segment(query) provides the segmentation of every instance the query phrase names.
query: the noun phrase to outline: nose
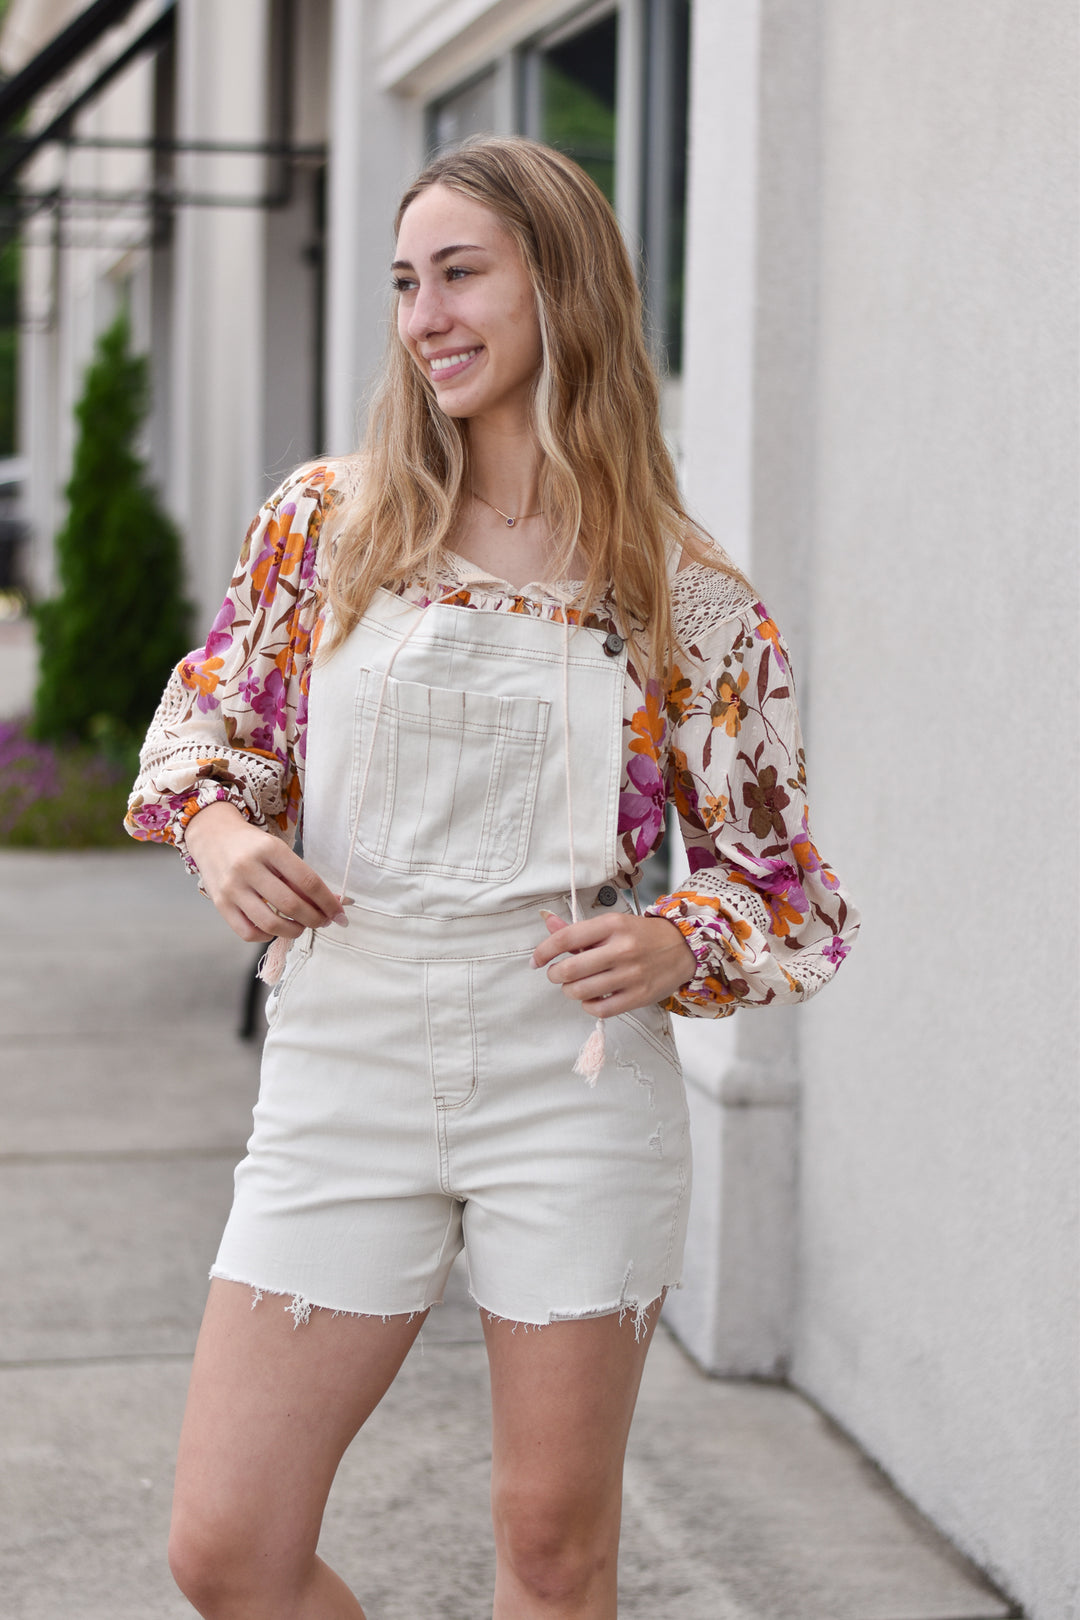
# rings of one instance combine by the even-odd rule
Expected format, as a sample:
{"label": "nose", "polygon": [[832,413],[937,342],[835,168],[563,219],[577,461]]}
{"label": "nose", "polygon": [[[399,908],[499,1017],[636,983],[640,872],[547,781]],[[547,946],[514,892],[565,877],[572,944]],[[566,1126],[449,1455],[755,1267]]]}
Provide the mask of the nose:
{"label": "nose", "polygon": [[408,314],[407,326],[408,334],[415,342],[431,334],[447,330],[448,321],[441,294],[440,283],[429,281],[418,286]]}

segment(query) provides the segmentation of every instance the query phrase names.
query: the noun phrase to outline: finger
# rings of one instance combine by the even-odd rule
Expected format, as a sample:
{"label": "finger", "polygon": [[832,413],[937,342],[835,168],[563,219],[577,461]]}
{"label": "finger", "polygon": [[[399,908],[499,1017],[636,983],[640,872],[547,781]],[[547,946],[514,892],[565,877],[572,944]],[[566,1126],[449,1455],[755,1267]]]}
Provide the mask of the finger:
{"label": "finger", "polygon": [[538,968],[545,966],[563,953],[584,950],[605,940],[611,932],[611,919],[597,918],[571,924],[565,924],[537,946],[533,954],[533,964]]}
{"label": "finger", "polygon": [[[320,913],[323,920],[328,921],[335,920],[342,912],[342,901],[309,865],[291,851],[282,846],[268,864],[277,877],[293,891],[305,906],[310,906]],[[319,926],[310,922],[308,926]]]}
{"label": "finger", "polygon": [[549,934],[554,934],[570,925],[567,921],[556,914],[546,910],[541,910],[540,914],[544,921]]}
{"label": "finger", "polygon": [[599,1001],[608,996],[627,995],[632,994],[632,988],[620,972],[612,970],[593,974],[561,985],[563,993],[572,1000],[583,1002]]}
{"label": "finger", "polygon": [[619,992],[599,999],[584,1001],[580,1004],[583,1010],[591,1016],[603,1019],[617,1016],[645,1004],[628,992]]}
{"label": "finger", "polygon": [[222,910],[222,914],[233,931],[241,938],[250,943],[269,943],[275,935],[261,930],[251,919],[244,910],[237,906],[231,905]]}
{"label": "finger", "polygon": [[331,920],[344,926],[346,920],[344,911],[336,897],[331,895],[329,916],[308,897],[279,877],[270,869],[255,878],[252,885],[262,902],[281,920],[298,925],[298,932],[306,928],[322,928]]}
{"label": "finger", "polygon": [[245,902],[243,909],[254,925],[268,933],[271,937],[278,936],[291,939],[299,937],[309,925],[295,920],[265,901],[263,897],[255,895]]}

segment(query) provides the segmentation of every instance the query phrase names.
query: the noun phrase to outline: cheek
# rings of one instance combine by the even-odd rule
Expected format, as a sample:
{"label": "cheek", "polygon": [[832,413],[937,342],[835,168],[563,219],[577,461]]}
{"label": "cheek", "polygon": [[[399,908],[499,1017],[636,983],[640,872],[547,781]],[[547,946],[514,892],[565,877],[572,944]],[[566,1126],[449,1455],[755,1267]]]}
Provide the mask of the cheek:
{"label": "cheek", "polygon": [[531,299],[522,301],[512,318],[516,345],[523,361],[526,360],[538,367],[542,358],[542,340],[534,306]]}

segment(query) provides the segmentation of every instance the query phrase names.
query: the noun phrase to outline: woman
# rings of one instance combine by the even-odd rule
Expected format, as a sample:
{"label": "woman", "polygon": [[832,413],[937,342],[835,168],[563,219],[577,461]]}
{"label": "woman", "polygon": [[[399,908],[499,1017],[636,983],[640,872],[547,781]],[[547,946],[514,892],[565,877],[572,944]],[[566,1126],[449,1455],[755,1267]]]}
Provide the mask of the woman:
{"label": "woman", "polygon": [[[256,1123],[212,1279],[181,1442],[171,1556],[179,1585],[205,1617],[361,1617],[360,1604],[314,1553],[324,1504],[341,1454],[389,1386],[463,1245],[492,1368],[496,1620],[615,1616],[622,1459],[645,1355],[666,1288],[678,1285],[690,1179],[686,1109],[667,1011],[710,1015],[808,997],[833,975],[855,930],[851,909],[808,837],[799,728],[781,639],[745,581],[684,514],[663,442],[633,273],[608,203],[573,163],[530,141],[483,139],[432,163],[402,199],[393,272],[398,322],[362,458],[300,470],[258,515],[208,643],[178,667],[148,739],[127,823],[135,836],[175,842],[240,937],[290,946],[271,1004]],[[638,915],[632,891],[675,803],[693,879]],[[290,848],[303,800],[303,860]]]}

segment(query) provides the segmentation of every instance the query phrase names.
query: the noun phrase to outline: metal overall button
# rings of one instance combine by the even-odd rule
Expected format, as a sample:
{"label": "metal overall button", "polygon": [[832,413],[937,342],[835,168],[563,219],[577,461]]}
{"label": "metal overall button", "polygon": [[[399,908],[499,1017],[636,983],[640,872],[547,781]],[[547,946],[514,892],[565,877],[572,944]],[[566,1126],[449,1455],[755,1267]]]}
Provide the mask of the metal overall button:
{"label": "metal overall button", "polygon": [[606,635],[603,644],[603,649],[608,656],[616,656],[623,650],[625,643],[623,638],[616,632],[612,631]]}
{"label": "metal overall button", "polygon": [[596,902],[605,907],[609,907],[615,904],[618,899],[618,890],[613,886],[609,884],[604,884],[598,891],[596,897]]}

